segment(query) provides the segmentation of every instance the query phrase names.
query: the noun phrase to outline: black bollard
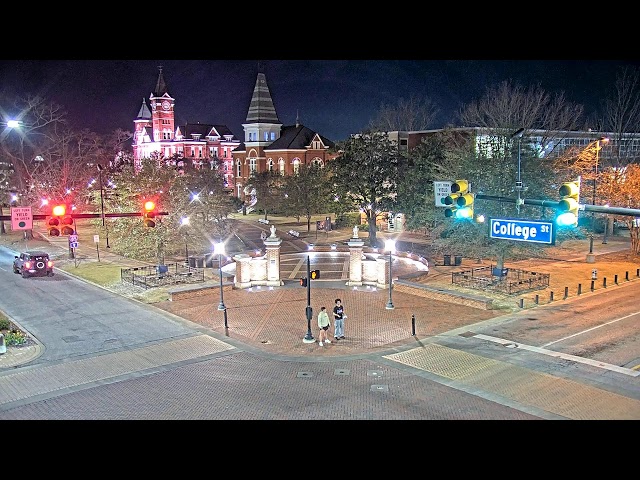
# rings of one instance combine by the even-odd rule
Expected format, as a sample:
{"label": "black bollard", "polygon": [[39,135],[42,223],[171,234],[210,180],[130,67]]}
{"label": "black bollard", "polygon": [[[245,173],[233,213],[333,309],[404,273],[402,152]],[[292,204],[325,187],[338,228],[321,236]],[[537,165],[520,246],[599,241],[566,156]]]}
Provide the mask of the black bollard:
{"label": "black bollard", "polygon": [[550,293],[550,302],[552,302],[554,298],[554,293],[552,290]]}
{"label": "black bollard", "polygon": [[606,276],[605,278],[604,276],[603,281],[603,287],[606,288],[607,286]]}
{"label": "black bollard", "polygon": [[579,295],[581,295],[581,284],[578,284],[578,288],[577,293]]}
{"label": "black bollard", "polygon": [[595,288],[595,281],[592,280],[591,283],[591,291],[593,292]]}
{"label": "black bollard", "polygon": [[627,270],[625,273],[625,281],[629,281],[629,273]]}
{"label": "black bollard", "polygon": [[519,307],[522,308],[524,307],[524,299],[520,298],[522,299],[519,299]]}
{"label": "black bollard", "polygon": [[538,304],[539,304],[539,296],[537,293],[535,296],[535,303]]}
{"label": "black bollard", "polygon": [[614,276],[614,282],[617,286],[618,282],[618,276],[616,273]]}
{"label": "black bollard", "polygon": [[412,336],[414,336],[416,335],[415,322],[415,316],[416,315],[412,314],[412,320],[411,318],[412,326]]}
{"label": "black bollard", "polygon": [[568,291],[568,287],[565,287],[564,292],[564,299],[567,299],[569,295]]}

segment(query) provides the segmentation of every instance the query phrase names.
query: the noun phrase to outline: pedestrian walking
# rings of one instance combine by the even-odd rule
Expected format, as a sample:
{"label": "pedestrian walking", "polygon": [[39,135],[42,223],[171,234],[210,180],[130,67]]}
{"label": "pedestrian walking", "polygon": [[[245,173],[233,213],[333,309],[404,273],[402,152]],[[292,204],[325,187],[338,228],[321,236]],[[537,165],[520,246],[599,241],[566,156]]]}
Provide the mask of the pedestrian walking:
{"label": "pedestrian walking", "polygon": [[322,342],[332,343],[328,338],[328,334],[327,332],[331,324],[330,323],[329,317],[325,307],[323,306],[318,316],[318,325],[320,329],[319,336],[319,345],[322,346],[325,344]]}
{"label": "pedestrian walking", "polygon": [[335,299],[335,305],[333,309],[334,323],[334,338],[337,340],[345,338],[344,333],[344,320],[348,317],[344,312],[344,306],[343,306],[340,298]]}

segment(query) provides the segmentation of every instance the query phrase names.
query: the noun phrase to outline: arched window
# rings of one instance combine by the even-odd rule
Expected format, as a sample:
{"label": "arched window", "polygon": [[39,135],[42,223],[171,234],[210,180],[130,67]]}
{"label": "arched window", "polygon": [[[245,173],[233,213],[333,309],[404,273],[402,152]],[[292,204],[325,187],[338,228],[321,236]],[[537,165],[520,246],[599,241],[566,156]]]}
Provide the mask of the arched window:
{"label": "arched window", "polygon": [[285,174],[285,162],[283,158],[279,158],[279,168],[280,174],[284,176]]}
{"label": "arched window", "polygon": [[324,164],[322,159],[320,157],[316,157],[312,159],[312,165],[319,167],[323,167]]}
{"label": "arched window", "polygon": [[293,170],[294,174],[297,174],[299,172],[300,160],[299,158],[295,158],[293,161]]}
{"label": "arched window", "polygon": [[273,172],[273,170],[274,164],[273,159],[269,158],[267,167],[269,172]]}
{"label": "arched window", "polygon": [[236,164],[236,168],[237,170],[236,175],[237,177],[241,177],[241,171],[242,171],[241,167],[241,163],[240,159],[238,159]]}

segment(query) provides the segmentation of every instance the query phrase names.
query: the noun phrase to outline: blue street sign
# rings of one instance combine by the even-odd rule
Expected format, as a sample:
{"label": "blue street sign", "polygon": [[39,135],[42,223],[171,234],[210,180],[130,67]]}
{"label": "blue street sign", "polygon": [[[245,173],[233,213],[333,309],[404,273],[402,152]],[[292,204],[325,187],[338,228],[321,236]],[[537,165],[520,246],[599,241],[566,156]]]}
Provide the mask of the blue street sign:
{"label": "blue street sign", "polygon": [[489,237],[493,238],[555,245],[555,230],[553,222],[524,220],[516,219],[490,219],[490,224]]}

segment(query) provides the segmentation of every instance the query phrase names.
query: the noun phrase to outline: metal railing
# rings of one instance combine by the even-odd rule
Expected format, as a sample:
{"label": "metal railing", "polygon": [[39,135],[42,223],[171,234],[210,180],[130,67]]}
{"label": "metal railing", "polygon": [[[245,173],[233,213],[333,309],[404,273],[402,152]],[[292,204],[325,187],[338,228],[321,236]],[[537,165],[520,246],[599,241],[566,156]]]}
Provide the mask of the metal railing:
{"label": "metal railing", "polygon": [[154,265],[121,269],[121,281],[145,288],[145,289],[183,283],[200,283],[205,281],[205,276],[204,269],[191,267],[181,263],[173,263],[164,265]]}
{"label": "metal railing", "polygon": [[543,289],[549,286],[550,278],[550,274],[529,271],[512,268],[497,269],[494,265],[490,265],[452,273],[452,284],[462,287],[481,290],[486,290],[499,292],[511,295],[534,290]]}

